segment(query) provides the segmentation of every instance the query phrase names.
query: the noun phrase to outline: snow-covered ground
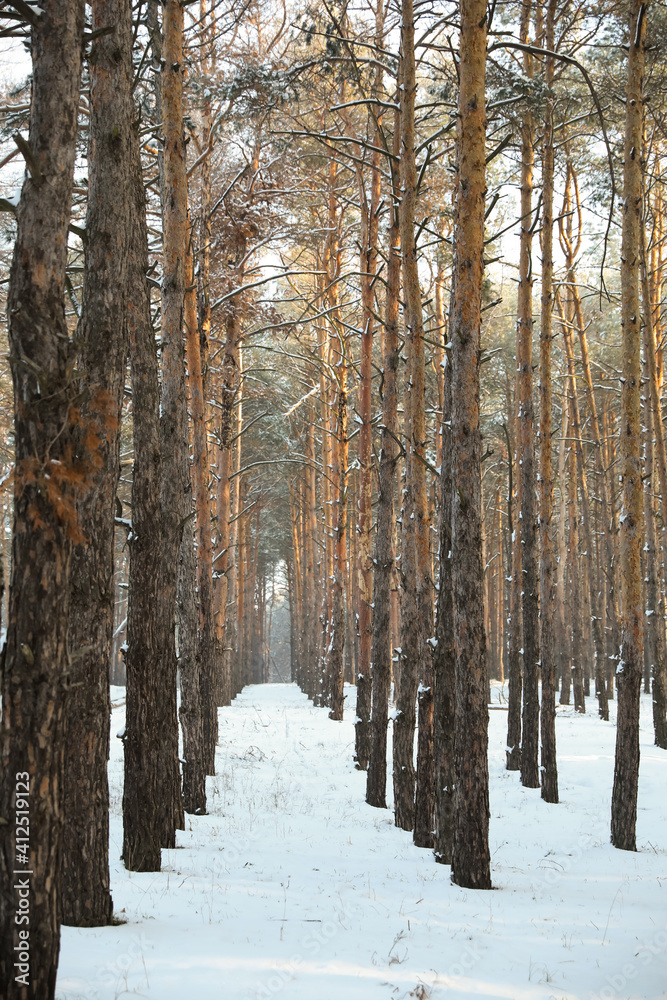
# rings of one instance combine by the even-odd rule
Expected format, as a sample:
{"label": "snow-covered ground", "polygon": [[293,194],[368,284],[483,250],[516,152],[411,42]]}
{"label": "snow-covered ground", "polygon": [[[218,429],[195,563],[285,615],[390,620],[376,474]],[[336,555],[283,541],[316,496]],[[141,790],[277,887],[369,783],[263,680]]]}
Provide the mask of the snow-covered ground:
{"label": "snow-covered ground", "polygon": [[[643,696],[638,853],[619,852],[609,845],[609,807],[613,773],[614,725],[598,721],[592,699],[585,718],[559,708],[557,724],[561,805],[545,805],[538,791],[523,789],[517,774],[504,771],[506,711],[490,712],[492,892],[466,891],[450,884],[449,868],[435,864],[429,851],[414,848],[410,835],[393,827],[391,812],[372,809],[364,803],[365,776],[352,767],[354,690],[347,688],[346,722],[335,724],[292,684],[247,687],[230,708],[221,709],[217,777],[208,780],[209,816],[188,818],[176,850],[163,852],[163,872],[150,874],[127,873],[119,859],[122,841],[121,800],[122,742],[111,739],[111,873],[115,913],[126,923],[102,929],[63,928],[57,996],[63,1000],[108,1000],[139,996],[155,1000],[269,1000],[361,1000],[489,998],[508,1000],[601,1000],[667,997],[667,753],[653,746],[649,699]],[[114,689],[112,736],[123,726],[122,689]]]}

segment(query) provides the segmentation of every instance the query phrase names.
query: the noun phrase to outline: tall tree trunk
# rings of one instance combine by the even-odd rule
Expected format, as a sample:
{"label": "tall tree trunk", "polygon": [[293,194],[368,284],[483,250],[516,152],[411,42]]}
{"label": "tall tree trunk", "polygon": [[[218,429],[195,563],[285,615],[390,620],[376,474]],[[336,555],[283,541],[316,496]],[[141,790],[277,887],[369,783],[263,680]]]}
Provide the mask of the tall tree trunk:
{"label": "tall tree trunk", "polygon": [[[553,509],[552,428],[552,382],[551,359],[553,293],[553,207],[554,185],[553,108],[554,59],[546,56],[545,79],[547,94],[543,140],[543,161],[542,178],[543,200],[542,235],[542,284],[540,340],[540,428],[539,432],[540,464],[539,502],[540,506],[539,528],[540,534],[540,635],[542,690],[541,717],[541,795],[546,802],[558,803],[558,780],[556,750],[555,710],[556,676],[554,621],[554,587],[555,565],[552,525]],[[556,0],[549,0],[546,22],[546,48],[553,52]]]}
{"label": "tall tree trunk", "polygon": [[611,838],[613,846],[626,850],[636,850],[636,822],[639,761],[639,716],[642,669],[643,618],[641,577],[642,503],[640,412],[641,382],[641,316],[639,293],[640,228],[643,224],[642,169],[644,41],[646,28],[646,5],[632,0],[629,15],[629,49],[627,74],[624,154],[623,217],[621,256],[621,319],[623,334],[623,376],[621,396],[621,474],[623,489],[623,513],[620,526],[621,595],[622,619],[621,639],[622,659],[617,670],[618,693],[617,732],[611,818]]}
{"label": "tall tree trunk", "polygon": [[[604,610],[608,629],[611,637],[611,646],[617,658],[618,650],[617,565],[610,511],[610,488],[608,472],[604,467],[602,441],[597,413],[581,300],[574,270],[572,268],[570,284],[575,310],[575,320],[578,330],[581,353],[581,361],[590,415],[590,428],[595,451],[596,469],[600,492],[600,505],[603,518],[604,575],[606,579]],[[601,718],[608,718],[607,695],[600,705]],[[606,649],[601,673],[606,675]],[[598,607],[601,620],[603,607],[600,596]]]}
{"label": "tall tree trunk", "polygon": [[335,414],[336,418],[336,440],[334,446],[334,461],[333,465],[337,487],[334,518],[334,572],[331,635],[328,670],[330,697],[330,718],[336,721],[342,721],[344,704],[344,668],[343,657],[345,641],[345,580],[347,561],[347,497],[348,475],[347,387],[347,338],[341,326],[337,326],[336,351],[338,358],[336,365],[337,384]]}
{"label": "tall tree trunk", "polygon": [[292,614],[295,621],[295,635],[296,647],[294,651],[294,679],[303,691],[304,687],[302,651],[303,621],[303,585],[302,556],[302,545],[299,530],[298,492],[294,483],[290,482],[289,486],[292,539],[292,562],[294,577]]}
{"label": "tall tree trunk", "polygon": [[498,485],[496,496],[497,529],[498,537],[497,600],[497,627],[498,643],[497,641],[499,678],[503,686],[505,681],[505,586],[505,575],[503,555],[502,511],[500,485]]}
{"label": "tall tree trunk", "polygon": [[[199,222],[200,228],[199,267],[197,273],[197,305],[200,341],[200,352],[205,399],[207,398],[208,368],[211,328],[210,275],[210,256],[212,237],[211,208],[211,180],[212,176],[211,163],[213,138],[212,134],[213,122],[210,89],[206,88],[204,92],[204,101],[201,119],[202,141],[204,150],[208,149],[201,166]],[[202,27],[202,44],[200,60],[200,68],[204,78],[212,78],[215,66],[215,53],[214,34],[215,30],[214,9],[210,10],[208,0],[200,0],[200,20]]]}
{"label": "tall tree trunk", "polygon": [[[183,739],[183,799],[184,811],[192,814],[201,815],[206,813],[206,790],[205,786],[203,704],[201,685],[201,668],[198,623],[197,588],[197,558],[192,520],[188,520],[184,526],[180,548],[177,585],[176,616],[178,631],[178,652],[181,700],[179,713]],[[192,503],[192,493],[188,488],[187,499]]]}
{"label": "tall tree trunk", "polygon": [[[244,627],[245,615],[246,591],[245,582],[246,578],[245,567],[245,560],[247,544],[247,523],[246,516],[242,513],[244,509],[246,492],[246,479],[239,477],[238,483],[237,540],[237,546],[235,562],[236,572],[236,606],[232,612],[236,618],[236,649],[232,661],[232,691],[239,689],[246,681],[244,669],[246,651]],[[299,599],[295,592],[295,607],[299,607]],[[293,567],[294,579],[297,580],[297,569]],[[295,655],[298,656],[298,632]]]}
{"label": "tall tree trunk", "polygon": [[[192,485],[188,490],[190,497],[194,491],[195,514],[196,555],[191,521],[184,525],[177,590],[179,631],[179,652],[181,687],[181,703],[179,714],[183,736],[183,803],[185,812],[199,814],[206,813],[205,775],[214,770],[215,751],[213,714],[217,715],[217,693],[213,675],[214,660],[213,637],[212,551],[208,454],[199,332],[197,317],[193,246],[191,230],[186,257],[185,323],[189,395],[192,421],[193,455],[190,472]],[[194,649],[185,652],[185,637],[190,632],[194,638]]]}
{"label": "tall tree trunk", "polygon": [[327,653],[330,637],[329,632],[331,616],[331,582],[333,575],[333,566],[332,487],[333,483],[332,466],[332,441],[330,433],[329,388],[326,375],[329,362],[330,340],[326,334],[326,329],[323,322],[318,327],[318,353],[320,361],[319,369],[320,421],[322,427],[321,444],[321,461],[323,472],[321,483],[322,526],[324,535],[323,554],[324,569],[323,574],[321,604],[320,608],[322,659],[319,665],[319,678],[313,700],[315,705],[328,705]]}
{"label": "tall tree trunk", "polygon": [[[534,788],[541,786],[538,761],[539,743],[539,608],[538,543],[535,478],[532,343],[532,202],[535,130],[531,109],[526,109],[521,124],[522,148],[521,179],[521,236],[518,299],[517,346],[517,453],[519,460],[521,511],[519,526],[521,540],[523,648],[523,700],[521,766],[521,781],[524,786]],[[528,45],[532,7],[531,0],[522,0],[520,40]],[[533,75],[533,56],[524,52],[524,75],[530,79]]]}
{"label": "tall tree trunk", "polygon": [[567,531],[567,459],[568,451],[567,442],[569,423],[569,409],[567,395],[562,395],[561,400],[562,413],[561,418],[561,437],[558,461],[559,519],[557,532],[558,550],[556,593],[558,623],[561,640],[559,644],[559,670],[561,681],[559,704],[570,705],[571,676],[569,654],[569,644],[567,640],[569,630],[566,624],[568,616],[566,611],[567,597],[566,588],[568,560]]}
{"label": "tall tree trunk", "polygon": [[[569,376],[570,388],[572,427],[577,459],[578,475],[581,493],[581,506],[590,611],[589,623],[594,643],[595,675],[600,717],[605,720],[609,719],[605,674],[605,644],[602,629],[602,612],[600,594],[593,568],[594,553],[590,503],[577,389],[572,325],[576,325],[579,332],[585,376],[591,412],[591,423],[596,427],[597,423],[593,416],[596,411],[589,366],[583,316],[574,265],[575,256],[581,241],[581,222],[575,248],[573,237],[571,186],[574,186],[577,213],[581,219],[581,212],[578,187],[574,169],[568,161],[563,215],[567,218],[559,222],[561,244],[566,258],[567,278],[570,305],[569,314],[572,323],[565,320],[559,297],[559,304]],[[606,610],[613,629],[615,623],[614,590],[613,578],[614,566],[612,549],[608,545],[611,601]],[[585,693],[589,693],[587,668]],[[604,489],[606,480],[603,476],[601,482]]]}
{"label": "tall tree trunk", "polygon": [[404,318],[408,361],[407,410],[407,445],[409,477],[407,485],[412,501],[406,534],[407,550],[402,557],[407,560],[406,586],[414,589],[415,620],[403,622],[408,641],[403,644],[403,671],[415,686],[418,679],[418,728],[414,828],[414,843],[421,847],[433,847],[434,807],[433,707],[433,673],[431,651],[427,640],[433,636],[433,586],[431,574],[428,498],[426,485],[425,360],[421,290],[419,280],[417,249],[414,228],[418,185],[415,144],[415,103],[417,87],[414,42],[414,14],[412,0],[402,0],[401,44],[402,48],[402,71],[400,95],[401,125],[401,206],[400,217],[403,285],[405,301]]}
{"label": "tall tree trunk", "polygon": [[[14,396],[15,475],[12,562],[7,630],[2,676],[0,814],[6,821],[0,825],[0,977],[7,999],[28,998],[43,1000],[54,997],[60,938],[59,909],[59,875],[63,829],[64,698],[72,667],[67,642],[72,547],[84,541],[78,522],[76,481],[81,471],[75,457],[75,389],[71,373],[72,349],[65,316],[65,272],[75,156],[84,12],[82,0],[67,3],[45,0],[31,30],[32,88],[29,135],[31,170],[25,178],[17,211],[17,233],[8,294],[9,338]],[[22,810],[30,813],[29,855],[17,851]],[[30,926],[20,927],[14,920],[25,894],[18,881],[29,886]],[[21,928],[30,931],[28,962],[16,964]],[[14,875],[18,857],[25,858],[26,877]]]}
{"label": "tall tree trunk", "polygon": [[649,401],[644,403],[646,430],[644,482],[644,515],[645,519],[648,599],[646,631],[646,639],[651,655],[653,681],[652,696],[655,745],[667,749],[667,656],[664,621],[665,595],[661,592],[657,568],[658,558],[653,494],[655,490],[655,472],[658,465],[663,530],[667,523],[665,519],[667,483],[667,464],[665,460],[664,430],[662,425],[654,318],[646,263],[645,230],[643,225],[640,230],[642,289],[644,316],[644,350],[650,390]]}
{"label": "tall tree trunk", "polygon": [[[391,622],[391,594],[395,561],[394,534],[394,495],[397,459],[399,341],[398,337],[400,282],[400,235],[397,198],[399,184],[393,183],[391,224],[388,235],[388,260],[383,343],[382,405],[382,431],[379,467],[378,502],[373,600],[372,681],[371,739],[367,781],[366,802],[381,809],[386,807],[386,784],[388,709],[391,679],[392,645]],[[394,153],[400,142],[400,117],[395,113],[394,136]],[[392,180],[396,183],[398,179],[392,170]]]}
{"label": "tall tree trunk", "polygon": [[[370,184],[370,199],[365,199],[363,177],[360,170],[360,193],[362,217],[360,268],[362,275],[362,322],[359,404],[361,423],[359,438],[359,502],[358,506],[359,584],[359,663],[356,682],[357,688],[355,742],[357,767],[365,770],[368,766],[371,736],[370,723],[372,692],[371,670],[373,581],[372,539],[373,516],[372,511],[373,460],[372,449],[372,358],[374,327],[374,281],[377,268],[378,218],[381,190],[379,122],[376,117],[376,109],[371,109],[376,126],[373,142],[377,149],[373,154]],[[384,16],[383,0],[376,0],[376,21],[375,42],[378,47],[382,47]],[[373,94],[378,100],[382,91],[382,70],[379,62],[374,75]]]}
{"label": "tall tree trunk", "polygon": [[[405,349],[408,360],[403,395],[403,427],[406,440],[406,451],[403,475],[402,503],[400,513],[400,585],[401,626],[395,692],[396,710],[394,714],[392,747],[393,767],[394,816],[396,827],[407,830],[414,830],[415,795],[414,741],[416,718],[416,704],[419,675],[418,640],[417,573],[414,534],[415,525],[413,479],[414,451],[409,442],[412,422],[411,409],[414,396],[411,383],[413,338],[406,336]],[[409,209],[403,189],[405,182],[404,160],[407,139],[401,134],[401,152],[399,164],[401,199],[399,206],[399,225],[402,243],[405,230],[408,234],[408,247],[414,247],[413,219],[406,225],[405,213]],[[406,125],[403,95],[400,108],[401,133]],[[404,96],[403,66],[402,61],[399,70],[399,90]],[[405,247],[402,246],[401,272],[405,283]]]}
{"label": "tall tree trunk", "polygon": [[[600,500],[604,518],[604,530],[605,572],[607,579],[605,611],[611,638],[610,647],[618,653],[618,617],[616,597],[617,593],[616,581],[617,569],[610,515],[610,484],[603,460],[603,450],[594,391],[581,298],[575,270],[575,253],[571,236],[573,213],[571,186],[574,194],[574,206],[579,224],[576,245],[578,251],[581,241],[581,224],[582,216],[580,196],[576,171],[572,162],[568,161],[567,168],[565,198],[563,212],[564,219],[559,222],[561,244],[566,258],[566,280],[573,308],[573,320],[578,332],[581,351],[581,364],[590,416],[590,433],[594,444],[596,465],[600,492]],[[604,711],[600,712],[604,719]]]}
{"label": "tall tree trunk", "polygon": [[183,8],[179,0],[168,0],[163,6],[162,104],[164,147],[164,185],[162,207],[163,225],[162,350],[161,446],[163,466],[161,497],[164,529],[163,554],[163,591],[161,611],[165,633],[165,659],[162,672],[163,688],[160,701],[163,713],[160,776],[162,787],[162,846],[174,848],[176,831],[184,826],[178,759],[178,725],[176,695],[177,662],[175,644],[175,618],[179,556],[184,523],[191,514],[186,502],[186,489],[188,482],[188,443],[183,330],[187,231],[187,186],[185,145],[183,131],[183,84],[184,66],[183,43]]}
{"label": "tall tree trunk", "polygon": [[515,418],[516,406],[512,404],[508,377],[507,390],[507,418],[512,430],[505,424],[508,454],[508,526],[511,569],[508,628],[508,719],[506,761],[506,769],[516,771],[520,770],[521,760],[521,712],[523,679],[521,660],[521,549],[520,532],[513,513],[520,507],[520,497],[521,479],[517,478],[515,496],[513,468],[518,464],[515,459]]}
{"label": "tall tree trunk", "polygon": [[[654,321],[650,305],[651,299],[647,259],[645,230],[643,224],[640,228],[641,277],[644,304],[645,344],[649,389],[653,412],[653,422],[655,434],[655,460],[657,467],[660,489],[662,524],[667,526],[667,454],[665,442],[664,427],[662,420],[661,390],[658,368],[658,351]],[[667,579],[667,557],[665,563]]]}
{"label": "tall tree trunk", "polygon": [[[436,644],[433,655],[434,671],[434,743],[435,765],[435,858],[438,863],[451,864],[455,823],[454,805],[456,781],[455,735],[456,717],[456,664],[454,630],[454,609],[452,583],[452,514],[453,492],[452,465],[452,375],[451,357],[446,357],[443,388],[440,523],[440,564],[436,624]],[[455,291],[453,286],[450,302],[450,322],[454,323]],[[443,307],[436,314],[438,326],[444,329],[445,323]],[[453,325],[448,340],[453,340]]]}
{"label": "tall tree trunk", "polygon": [[485,81],[487,17],[485,0],[462,0],[461,9],[456,194],[456,256],[454,264],[455,304],[452,344],[452,573],[456,670],[456,712],[455,735],[456,782],[454,803],[455,825],[452,858],[452,882],[467,888],[491,888],[489,841],[488,717],[485,637],[483,627],[483,575],[481,529],[481,436],[479,420],[480,377],[480,342],[485,200],[485,142],[486,132]]}
{"label": "tall tree trunk", "polygon": [[574,351],[572,343],[572,334],[562,316],[563,332],[569,375],[571,410],[571,423],[577,467],[577,474],[581,495],[581,506],[585,553],[591,626],[594,643],[596,690],[598,698],[600,718],[609,719],[604,667],[605,647],[602,631],[602,621],[599,595],[593,565],[593,532],[591,524],[591,509],[582,438],[582,430],[579,410],[576,377]]}
{"label": "tall tree trunk", "polygon": [[[232,470],[234,459],[233,441],[237,432],[234,409],[237,404],[240,387],[240,322],[238,297],[232,299],[225,317],[225,342],[218,380],[218,390],[220,402],[217,448],[217,470],[218,474],[216,514],[217,540],[216,571],[216,637],[218,644],[229,647],[227,606],[230,592],[230,580],[234,559],[231,542],[232,530],[231,524]],[[231,662],[228,654],[224,661],[221,704],[228,704],[231,696],[229,691],[230,683],[228,666]],[[242,274],[236,273],[236,278],[242,285]]]}
{"label": "tall tree trunk", "polygon": [[[570,580],[570,616],[572,633],[571,654],[571,669],[572,691],[575,711],[585,713],[585,697],[583,685],[584,635],[583,620],[582,568],[579,538],[579,521],[577,487],[577,469],[576,450],[573,444],[569,453],[568,504],[569,538],[569,556],[568,565]],[[570,400],[570,427],[574,423],[572,416],[572,404]]]}
{"label": "tall tree trunk", "polygon": [[330,336],[332,365],[335,372],[335,402],[331,415],[336,424],[332,440],[332,476],[335,492],[333,525],[333,576],[331,629],[327,660],[327,684],[330,710],[329,717],[336,721],[342,721],[344,704],[344,655],[346,621],[345,610],[345,584],[347,561],[348,453],[347,379],[348,357],[348,336],[341,322],[338,280],[340,273],[339,223],[338,214],[336,163],[332,156],[330,163],[329,182],[329,236],[327,240],[327,297],[330,310],[331,332]]}
{"label": "tall tree trunk", "polygon": [[129,263],[127,315],[132,380],[134,457],[132,487],[132,532],[128,540],[130,554],[126,665],[126,718],[124,735],[123,838],[123,858],[126,869],[134,871],[159,871],[161,865],[159,752],[162,720],[159,702],[166,638],[159,611],[162,598],[162,552],[163,530],[160,497],[162,466],[160,446],[160,392],[156,341],[152,325],[150,296],[146,275],[148,267],[148,247],[145,192],[137,136],[133,153],[132,202],[134,222],[128,256]]}
{"label": "tall tree trunk", "polygon": [[129,0],[94,0],[92,7],[92,31],[114,25],[114,31],[93,40],[89,64],[88,197],[82,311],[79,333],[81,344],[80,417],[82,425],[81,458],[94,466],[86,496],[78,510],[79,525],[88,542],[74,551],[72,565],[72,589],[69,625],[69,647],[76,658],[76,681],[67,703],[64,799],[68,825],[62,856],[61,917],[64,924],[79,926],[108,925],[112,914],[108,853],[109,829],[108,761],[110,706],[109,690],[115,596],[114,583],[114,517],[120,466],[120,426],[128,343],[125,309],[127,293],[127,247],[131,241],[131,197],[118,195],[131,189],[132,155],[132,20]]}
{"label": "tall tree trunk", "polygon": [[[359,607],[358,568],[358,558],[357,531],[348,532],[345,584],[344,590],[345,596],[345,627],[346,633],[344,655],[344,683],[355,684],[357,669],[358,635],[358,622],[359,616],[354,609]],[[348,509],[347,517],[349,522],[349,510],[357,507],[358,491],[358,477],[355,469],[350,469],[348,477],[347,501]]]}
{"label": "tall tree trunk", "polygon": [[308,409],[306,436],[306,455],[308,464],[305,472],[304,495],[305,559],[305,573],[307,604],[306,609],[305,647],[309,697],[314,699],[317,673],[317,611],[319,602],[318,595],[318,582],[315,571],[316,524],[316,485],[314,413],[312,403]]}
{"label": "tall tree trunk", "polygon": [[[664,598],[660,592],[653,487],[654,472],[653,423],[652,404],[650,398],[644,400],[645,427],[644,450],[644,507],[646,578],[647,592],[645,638],[645,653],[648,659],[649,675],[652,679],[652,698],[655,745],[667,749],[667,668],[665,644],[664,609]],[[644,309],[650,308],[650,302],[644,301]],[[649,351],[647,342],[644,351]],[[645,340],[648,340],[645,326]]]}

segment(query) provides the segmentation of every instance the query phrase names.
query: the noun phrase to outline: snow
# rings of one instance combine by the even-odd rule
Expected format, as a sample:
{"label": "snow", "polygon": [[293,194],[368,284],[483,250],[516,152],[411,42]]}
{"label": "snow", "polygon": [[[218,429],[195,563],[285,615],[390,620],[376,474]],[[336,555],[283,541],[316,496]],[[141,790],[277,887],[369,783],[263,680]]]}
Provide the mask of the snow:
{"label": "snow", "polygon": [[[490,711],[491,849],[494,892],[473,892],[449,884],[449,867],[435,864],[431,852],[413,847],[411,835],[393,827],[391,811],[373,809],[364,803],[365,774],[354,769],[354,688],[346,687],[346,721],[336,724],[292,685],[248,686],[229,708],[221,709],[216,778],[208,778],[209,816],[187,818],[176,850],[163,851],[162,873],[126,873],[121,861],[122,742],[112,739],[110,766],[111,820],[111,875],[115,915],[128,922],[107,928],[63,928],[57,995],[61,1000],[109,1000],[132,996],[154,1000],[283,998],[287,1000],[471,1000],[640,1000],[667,996],[667,799],[667,753],[653,746],[650,699],[643,695],[637,853],[617,851],[609,845],[609,814],[615,738],[614,724],[598,720],[592,698],[586,717],[559,707],[557,715],[561,805],[545,804],[538,791],[522,788],[517,773],[505,771],[506,691],[494,686],[494,711]],[[124,726],[124,689],[113,688],[112,733]]]}

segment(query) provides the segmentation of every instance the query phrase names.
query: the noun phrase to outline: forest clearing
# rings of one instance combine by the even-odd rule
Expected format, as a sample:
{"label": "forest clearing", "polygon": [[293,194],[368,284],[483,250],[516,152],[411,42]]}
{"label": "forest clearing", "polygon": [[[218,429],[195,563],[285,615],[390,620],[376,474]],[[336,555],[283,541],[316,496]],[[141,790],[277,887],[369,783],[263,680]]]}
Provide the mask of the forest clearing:
{"label": "forest clearing", "polygon": [[619,0],[0,0],[0,958],[0,1000],[148,997],[387,996],[655,1000],[666,995],[665,784],[667,769],[667,445],[665,436],[667,3]]}

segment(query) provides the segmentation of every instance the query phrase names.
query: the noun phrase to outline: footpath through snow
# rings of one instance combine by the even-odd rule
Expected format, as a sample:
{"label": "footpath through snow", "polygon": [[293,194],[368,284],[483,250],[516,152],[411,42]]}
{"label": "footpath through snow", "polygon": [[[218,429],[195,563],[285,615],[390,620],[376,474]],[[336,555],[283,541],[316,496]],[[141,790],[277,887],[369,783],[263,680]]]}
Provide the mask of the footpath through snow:
{"label": "footpath through snow", "polygon": [[[352,767],[354,689],[346,688],[346,722],[336,725],[292,684],[247,687],[230,708],[221,710],[216,779],[208,779],[209,816],[188,818],[176,850],[163,852],[163,872],[150,874],[127,873],[119,859],[122,843],[122,744],[113,737],[109,769],[111,790],[111,872],[115,914],[128,922],[100,930],[63,928],[57,995],[62,1000],[110,1000],[138,996],[154,1000],[355,1000],[499,998],[506,1000],[656,1000],[667,995],[667,752],[653,747],[649,698],[643,698],[637,855],[615,850],[608,843],[615,726],[559,709],[557,725],[561,805],[546,805],[536,790],[522,789],[518,775],[504,770],[507,712],[490,712],[491,828],[492,876],[496,892],[473,892],[450,885],[448,867],[435,865],[431,852],[414,848],[410,835],[393,827],[391,812],[372,809],[364,803],[365,776]],[[124,707],[113,711],[112,738],[124,723]],[[115,703],[124,692],[114,688]]]}

